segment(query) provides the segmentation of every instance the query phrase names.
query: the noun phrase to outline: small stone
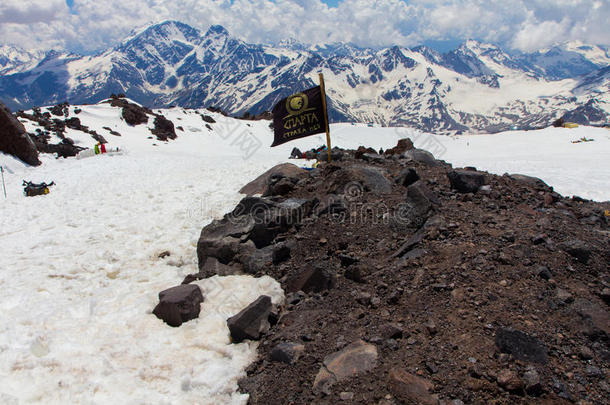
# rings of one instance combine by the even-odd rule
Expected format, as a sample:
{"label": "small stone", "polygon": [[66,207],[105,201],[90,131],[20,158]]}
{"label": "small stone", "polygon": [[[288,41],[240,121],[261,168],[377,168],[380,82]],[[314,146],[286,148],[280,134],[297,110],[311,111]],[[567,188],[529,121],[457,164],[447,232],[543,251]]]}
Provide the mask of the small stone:
{"label": "small stone", "polygon": [[498,385],[510,392],[518,393],[523,390],[524,386],[523,382],[516,373],[510,370],[504,370],[499,373],[497,377],[497,381]]}
{"label": "small stone", "polygon": [[304,271],[287,281],[287,292],[291,292],[302,291],[307,293],[314,292],[319,292],[334,288],[336,280],[333,271],[328,268],[328,264],[323,263],[319,263],[314,265],[308,265]]}
{"label": "small stone", "polygon": [[331,386],[338,382],[358,375],[373,369],[377,364],[378,354],[376,346],[359,340],[338,351],[325,357],[322,365],[315,379],[313,386],[314,391],[321,391],[328,394]]}
{"label": "small stone", "polygon": [[524,361],[529,361],[537,363],[544,364],[548,361],[547,354],[547,349],[543,342],[536,338],[520,331],[508,328],[498,328],[496,331],[495,343],[502,353],[507,354],[512,354],[514,358]]}
{"label": "small stone", "polygon": [[346,269],[344,274],[347,279],[354,281],[358,283],[363,283],[366,281],[365,278],[366,271],[364,266],[362,265],[354,265],[356,266],[351,266]]}
{"label": "small stone", "polygon": [[592,350],[589,348],[585,346],[581,346],[579,350],[579,354],[580,358],[584,360],[588,360],[592,359],[594,355]]}
{"label": "small stone", "polygon": [[550,280],[552,277],[552,275],[550,271],[547,266],[538,266],[535,271],[535,274],[539,277],[545,280]]}
{"label": "small stone", "polygon": [[328,241],[326,238],[321,238],[319,241],[319,244],[321,245],[325,245],[329,242]]}
{"label": "small stone", "polygon": [[537,396],[541,395],[543,391],[538,372],[534,369],[530,369],[524,373],[523,377],[523,381],[525,385],[525,390],[527,394],[533,396]]}
{"label": "small stone", "polygon": [[438,331],[437,327],[435,323],[432,319],[431,319],[427,321],[425,325],[426,328],[430,334],[431,335],[435,335]]}
{"label": "small stone", "polygon": [[301,344],[293,343],[289,342],[285,342],[278,345],[272,350],[271,354],[271,358],[273,361],[282,362],[288,364],[292,364],[296,362],[302,355],[305,351],[305,346]]}
{"label": "small stone", "polygon": [[367,306],[371,303],[371,294],[366,292],[361,292],[357,294],[356,300],[357,302],[362,305]]}
{"label": "small stone", "polygon": [[604,301],[606,304],[610,304],[610,288],[605,288],[601,291],[600,296]]}
{"label": "small stone", "polygon": [[568,304],[574,301],[574,297],[573,296],[569,291],[559,288],[556,291],[556,297],[560,302],[564,304]]}
{"label": "small stone", "polygon": [[426,365],[426,369],[428,370],[430,374],[434,374],[438,373],[439,369],[438,368],[434,363],[426,362],[425,365]]}
{"label": "small stone", "polygon": [[341,400],[346,401],[351,401],[354,397],[354,393],[352,392],[341,392],[339,395]]}
{"label": "small stone", "polygon": [[547,236],[544,234],[539,234],[532,237],[531,240],[534,245],[539,245],[545,243],[547,239]]}
{"label": "small stone", "polygon": [[403,336],[403,332],[402,328],[395,324],[389,323],[383,325],[379,328],[380,336],[384,339],[401,339]]}
{"label": "small stone", "polygon": [[508,286],[508,284],[507,280],[501,280],[499,283],[500,286],[504,287]]}
{"label": "small stone", "polygon": [[591,250],[588,246],[586,242],[579,240],[571,240],[559,245],[562,249],[582,263],[587,264],[591,256]]}
{"label": "small stone", "polygon": [[592,365],[588,365],[585,370],[587,376],[589,377],[593,377],[595,378],[603,376],[603,374],[601,370],[597,367]]}
{"label": "small stone", "polygon": [[395,397],[400,403],[426,405],[438,405],[439,403],[438,398],[434,395],[430,394],[430,392],[434,387],[430,381],[409,373],[400,368],[394,368],[390,370],[389,377],[389,387]]}

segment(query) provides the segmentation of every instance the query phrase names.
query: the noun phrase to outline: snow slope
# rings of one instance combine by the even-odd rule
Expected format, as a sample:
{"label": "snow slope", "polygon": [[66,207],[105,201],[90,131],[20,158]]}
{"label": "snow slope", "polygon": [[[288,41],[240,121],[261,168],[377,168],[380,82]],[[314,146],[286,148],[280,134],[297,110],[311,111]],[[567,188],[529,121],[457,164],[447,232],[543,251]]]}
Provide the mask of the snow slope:
{"label": "snow slope", "polygon": [[[278,283],[267,277],[216,277],[199,282],[205,297],[200,318],[173,329],[151,314],[161,290],[179,284],[185,275],[197,271],[195,246],[202,226],[232,209],[241,197],[236,190],[266,169],[286,159],[293,147],[307,149],[324,143],[325,135],[318,135],[269,149],[272,138],[267,121],[239,121],[205,111],[174,109],[160,111],[185,131],[178,130],[178,139],[165,143],[151,138],[146,126],[130,127],[120,119],[120,109],[104,104],[81,107],[80,121],[107,138],[111,147],[118,146],[126,152],[121,155],[104,155],[83,159],[58,159],[42,154],[43,166],[31,168],[1,153],[0,164],[4,167],[8,198],[0,197],[0,289],[0,403],[162,403],[245,404],[248,398],[236,392],[238,379],[256,355],[256,343],[230,344],[226,320],[260,295],[269,294],[277,304],[284,298]],[[351,149],[361,145],[389,148],[400,138],[411,137],[417,145],[456,165],[472,165],[495,173],[516,172],[540,176],[562,193],[603,200],[610,200],[610,159],[610,131],[598,128],[550,129],[483,136],[439,137],[403,128],[371,128],[363,125],[339,124],[331,126],[333,144]],[[27,198],[21,194],[21,179],[57,182],[48,196]],[[91,146],[96,142],[87,135],[69,129],[67,134],[83,146]],[[198,112],[213,116],[217,121],[209,131]],[[596,141],[577,145],[570,142],[583,136]],[[104,126],[122,133],[121,137],[112,136]],[[159,260],[160,252],[169,251],[171,256]],[[26,121],[26,127],[32,132],[36,126]]]}

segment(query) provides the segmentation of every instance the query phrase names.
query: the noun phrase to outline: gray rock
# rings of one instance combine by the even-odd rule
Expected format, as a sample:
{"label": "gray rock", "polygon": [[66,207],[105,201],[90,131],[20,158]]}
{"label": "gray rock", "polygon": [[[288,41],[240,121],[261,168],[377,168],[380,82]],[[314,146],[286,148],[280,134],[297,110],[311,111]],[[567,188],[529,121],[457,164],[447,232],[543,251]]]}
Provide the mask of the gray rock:
{"label": "gray rock", "polygon": [[443,163],[435,159],[432,153],[421,149],[411,149],[404,152],[403,157],[410,161],[413,161],[425,164],[425,165],[433,167],[438,166],[442,166]]}
{"label": "gray rock", "polygon": [[307,171],[291,163],[283,163],[275,166],[264,173],[244,186],[238,191],[249,196],[256,194],[264,194],[269,184],[269,180],[271,176],[279,174],[285,177],[291,177],[300,178],[307,175]]}
{"label": "gray rock", "polygon": [[253,340],[259,340],[263,334],[267,332],[270,328],[269,317],[271,313],[272,306],[271,297],[263,295],[234,316],[228,319],[227,322],[233,343],[239,343],[246,339]]}
{"label": "gray rock", "polygon": [[382,163],[386,160],[383,156],[377,154],[367,153],[362,154],[362,159],[367,162],[378,163]]}
{"label": "gray rock", "polygon": [[548,186],[544,181],[538,178],[530,176],[519,174],[511,174],[507,176],[516,181],[534,188],[545,191],[553,191],[552,187]]}
{"label": "gray rock", "polygon": [[207,257],[197,276],[198,279],[202,279],[211,277],[215,275],[223,276],[236,275],[244,274],[241,266],[235,265],[228,265],[220,263],[217,258],[213,257]]}
{"label": "gray rock", "polygon": [[169,325],[174,327],[178,327],[183,323],[193,319],[198,318],[200,311],[200,304],[205,300],[198,285],[191,284],[184,284],[163,291],[159,293],[159,302],[153,311],[155,315]]}
{"label": "gray rock", "polygon": [[426,187],[421,180],[409,186],[405,195],[405,203],[399,207],[391,219],[390,226],[396,231],[404,232],[409,228],[420,228],[426,221],[435,206],[439,206],[440,202],[433,192]]}
{"label": "gray rock", "polygon": [[545,280],[548,280],[552,278],[552,274],[548,268],[549,267],[543,266],[538,266],[535,270],[535,274],[539,277]]}
{"label": "gray rock", "polygon": [[[386,170],[377,167],[356,165],[335,171],[329,178],[329,193],[343,194],[349,199],[353,200],[354,198],[359,197],[365,192],[369,191],[375,194],[386,194],[391,192],[392,188],[392,184],[388,179],[388,174]],[[360,189],[356,188],[360,184]]]}
{"label": "gray rock", "polygon": [[556,291],[556,297],[560,302],[564,304],[568,304],[574,301],[574,297],[573,296],[569,291],[559,288]]}

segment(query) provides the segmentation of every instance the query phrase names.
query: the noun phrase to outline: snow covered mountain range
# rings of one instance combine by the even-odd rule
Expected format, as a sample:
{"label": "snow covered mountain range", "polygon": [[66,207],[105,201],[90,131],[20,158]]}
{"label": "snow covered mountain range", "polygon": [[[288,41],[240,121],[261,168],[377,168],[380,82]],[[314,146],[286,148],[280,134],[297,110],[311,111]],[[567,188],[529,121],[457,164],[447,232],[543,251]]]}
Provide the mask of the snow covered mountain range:
{"label": "snow covered mountain range", "polygon": [[316,85],[319,71],[325,74],[332,120],[409,126],[438,133],[465,132],[497,132],[513,128],[525,129],[549,125],[554,119],[564,116],[581,123],[607,124],[610,113],[610,53],[607,48],[579,43],[568,43],[531,54],[511,54],[495,46],[469,40],[455,50],[442,54],[423,46],[410,49],[396,46],[382,49],[365,49],[342,43],[309,47],[292,40],[273,46],[249,44],[233,37],[222,26],[213,26],[205,33],[180,22],[167,21],[134,33],[117,46],[93,56],[84,56],[50,51],[44,55],[0,47],[0,99],[14,110],[66,101],[73,103],[94,103],[114,93],[122,93],[143,104],[153,107],[178,106],[193,108],[214,106],[233,114],[257,114],[270,109],[277,101],[295,91]]}

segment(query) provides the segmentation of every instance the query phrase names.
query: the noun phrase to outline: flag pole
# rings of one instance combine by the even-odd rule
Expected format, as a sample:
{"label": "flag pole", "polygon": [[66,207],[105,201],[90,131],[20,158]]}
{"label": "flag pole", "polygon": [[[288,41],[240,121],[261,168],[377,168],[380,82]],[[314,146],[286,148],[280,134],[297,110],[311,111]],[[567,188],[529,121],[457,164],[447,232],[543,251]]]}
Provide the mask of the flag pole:
{"label": "flag pole", "polygon": [[6,200],[7,197],[5,185],[4,174],[4,169],[1,165],[0,167],[0,171],[2,176],[2,179],[4,194]]}
{"label": "flag pole", "polygon": [[327,140],[328,162],[331,162],[331,146],[330,133],[328,117],[326,98],[325,86],[323,74],[319,73],[320,88],[321,90],[322,105],[324,112],[324,116],[326,135]]}

